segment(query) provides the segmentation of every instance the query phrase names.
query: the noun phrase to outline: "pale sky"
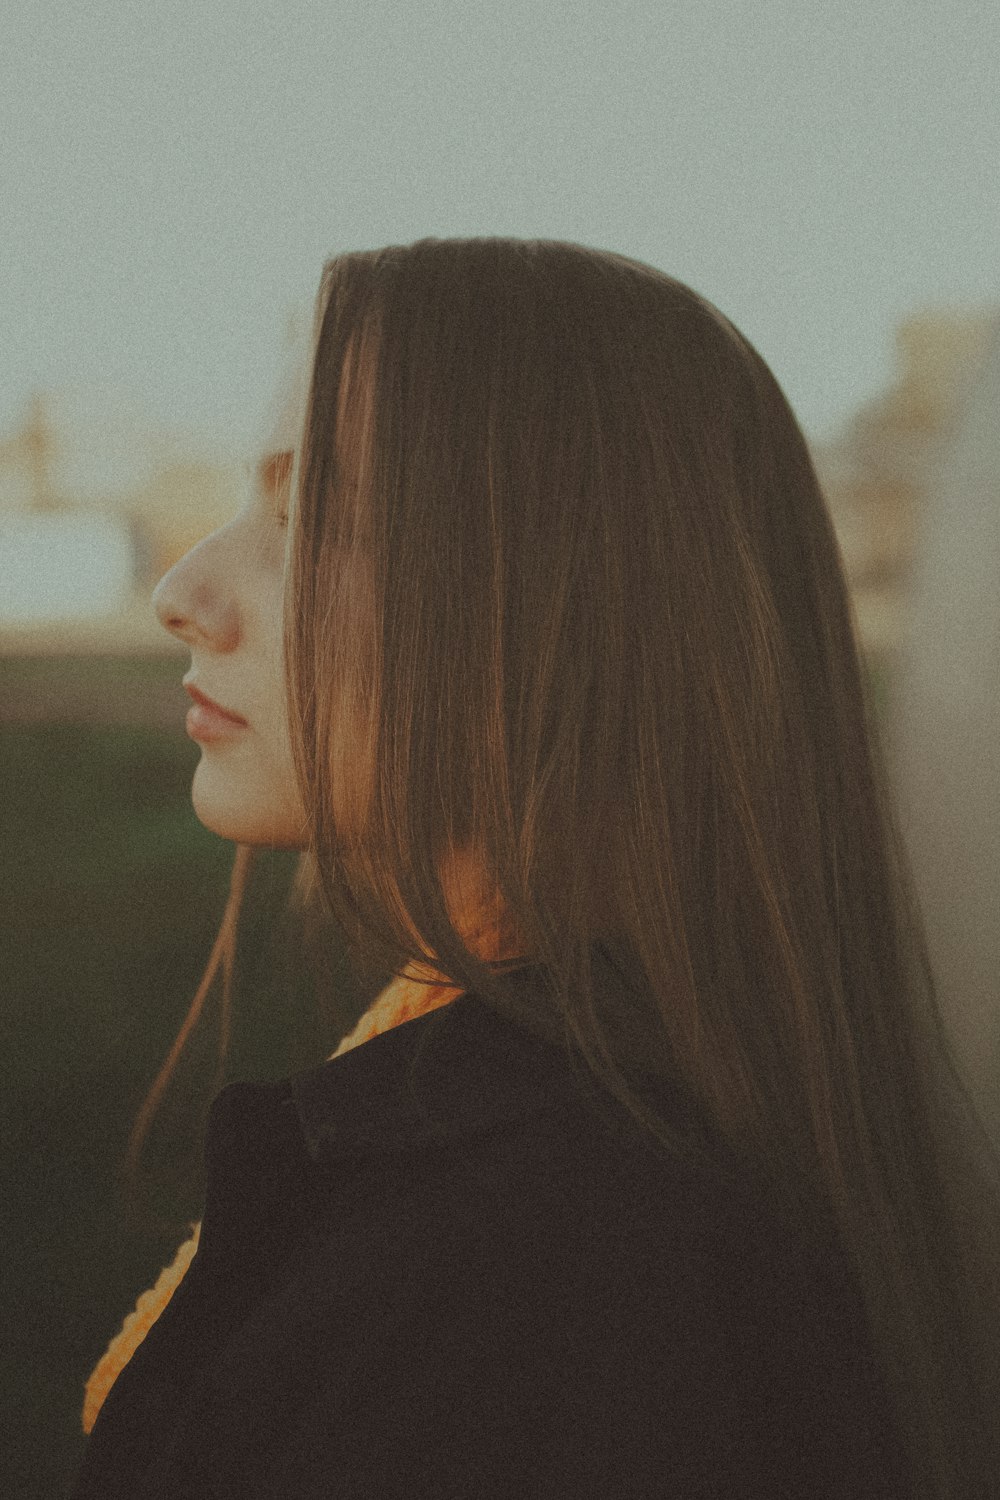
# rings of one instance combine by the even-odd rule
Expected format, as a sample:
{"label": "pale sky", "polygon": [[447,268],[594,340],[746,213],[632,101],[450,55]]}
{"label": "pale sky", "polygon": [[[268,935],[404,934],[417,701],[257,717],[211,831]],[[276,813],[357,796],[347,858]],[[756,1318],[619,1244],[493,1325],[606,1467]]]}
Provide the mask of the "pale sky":
{"label": "pale sky", "polygon": [[32,390],[82,393],[103,423],[125,408],[227,455],[253,452],[267,417],[289,311],[310,307],[325,257],[340,251],[437,236],[494,234],[567,239],[647,260],[703,292],[753,340],[778,377],[810,438],[823,440],[893,376],[895,325],[917,309],[1000,307],[1000,7],[992,0],[871,0],[849,4],[762,0],[609,0],[604,4],[366,0],[145,0],[34,0],[5,7],[0,52],[0,437],[19,423]]}

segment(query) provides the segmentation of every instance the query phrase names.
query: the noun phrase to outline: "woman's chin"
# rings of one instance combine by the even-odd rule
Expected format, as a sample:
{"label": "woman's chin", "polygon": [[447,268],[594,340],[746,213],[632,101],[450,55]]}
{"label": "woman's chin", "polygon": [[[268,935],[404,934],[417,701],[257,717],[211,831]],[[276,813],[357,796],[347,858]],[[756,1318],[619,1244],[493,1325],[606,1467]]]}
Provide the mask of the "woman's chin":
{"label": "woman's chin", "polygon": [[279,848],[304,848],[305,844],[300,822],[295,821],[289,810],[276,810],[273,805],[261,805],[238,795],[230,777],[225,785],[215,786],[213,777],[199,774],[201,765],[195,775],[192,787],[192,805],[196,816],[205,828],[219,837],[243,845]]}

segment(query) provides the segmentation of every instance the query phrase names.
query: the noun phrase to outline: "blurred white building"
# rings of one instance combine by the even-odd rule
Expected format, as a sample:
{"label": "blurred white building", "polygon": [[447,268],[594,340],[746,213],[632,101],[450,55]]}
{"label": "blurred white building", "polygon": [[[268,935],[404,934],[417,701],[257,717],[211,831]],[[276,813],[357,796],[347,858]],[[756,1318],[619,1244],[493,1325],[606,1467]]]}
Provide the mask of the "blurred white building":
{"label": "blurred white building", "polygon": [[122,609],[132,590],[134,559],[130,530],[124,518],[99,507],[90,509],[70,504],[65,497],[68,487],[64,478],[66,443],[60,441],[48,402],[35,396],[20,430],[0,448],[0,625],[10,627],[91,617]]}
{"label": "blurred white building", "polygon": [[250,468],[187,454],[184,442],[151,431],[141,412],[100,392],[34,396],[20,429],[0,443],[0,652],[171,652],[179,649],[152,614],[150,596],[157,579],[191,546],[234,514],[244,501]]}
{"label": "blurred white building", "polygon": [[977,311],[925,310],[906,319],[896,332],[897,374],[892,384],[859,407],[832,442],[812,448],[813,457],[827,497],[841,549],[862,645],[867,658],[892,678],[908,638],[911,601],[911,578],[921,544],[920,530],[939,457],[948,442],[969,388],[982,364],[995,324],[998,310],[990,307]]}
{"label": "blurred white building", "polygon": [[7,626],[33,625],[50,621],[64,622],[121,611],[129,600],[133,587],[134,555],[128,528],[121,520],[104,514],[40,513],[26,510],[0,518],[0,624]]}
{"label": "blurred white building", "polygon": [[979,359],[968,366],[955,410],[928,472],[909,589],[909,625],[893,693],[894,754],[903,827],[930,941],[943,1013],[995,1143],[1000,1147],[1000,319],[992,320]]}

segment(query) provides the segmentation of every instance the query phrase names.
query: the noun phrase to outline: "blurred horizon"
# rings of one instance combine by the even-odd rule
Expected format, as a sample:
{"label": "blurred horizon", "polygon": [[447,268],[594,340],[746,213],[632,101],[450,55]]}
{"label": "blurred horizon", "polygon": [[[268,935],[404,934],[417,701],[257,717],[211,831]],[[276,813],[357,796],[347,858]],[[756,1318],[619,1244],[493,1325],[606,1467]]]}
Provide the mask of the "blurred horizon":
{"label": "blurred horizon", "polygon": [[[36,393],[26,402],[19,426],[0,434],[0,655],[138,653],[184,657],[187,649],[162,629],[150,605],[155,582],[194,544],[236,514],[258,482],[264,454],[295,443],[303,395],[305,313],[302,308],[288,312],[284,348],[277,354],[268,409],[254,444],[243,454],[229,456],[202,440],[151,425],[137,402],[116,405],[106,389]],[[875,656],[894,653],[905,636],[908,581],[915,563],[921,518],[949,441],[1000,343],[1000,300],[975,312],[938,308],[913,310],[894,331],[894,366],[890,379],[863,399],[834,435],[821,443],[805,432],[837,533],[865,647]]]}

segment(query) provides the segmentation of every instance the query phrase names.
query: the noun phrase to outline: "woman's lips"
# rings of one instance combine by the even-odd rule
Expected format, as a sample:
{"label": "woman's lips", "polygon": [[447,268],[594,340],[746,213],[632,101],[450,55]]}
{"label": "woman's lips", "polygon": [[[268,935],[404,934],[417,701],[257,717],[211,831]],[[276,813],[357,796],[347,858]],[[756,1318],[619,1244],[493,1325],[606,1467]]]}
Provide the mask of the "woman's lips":
{"label": "woman's lips", "polygon": [[213,741],[238,735],[247,729],[247,724],[199,702],[195,702],[188,712],[186,718],[186,731],[194,739],[205,742]]}
{"label": "woman's lips", "polygon": [[185,682],[184,687],[194,701],[194,705],[188,712],[186,720],[186,730],[192,738],[207,741],[229,736],[249,726],[242,717],[222,708],[192,684]]}

